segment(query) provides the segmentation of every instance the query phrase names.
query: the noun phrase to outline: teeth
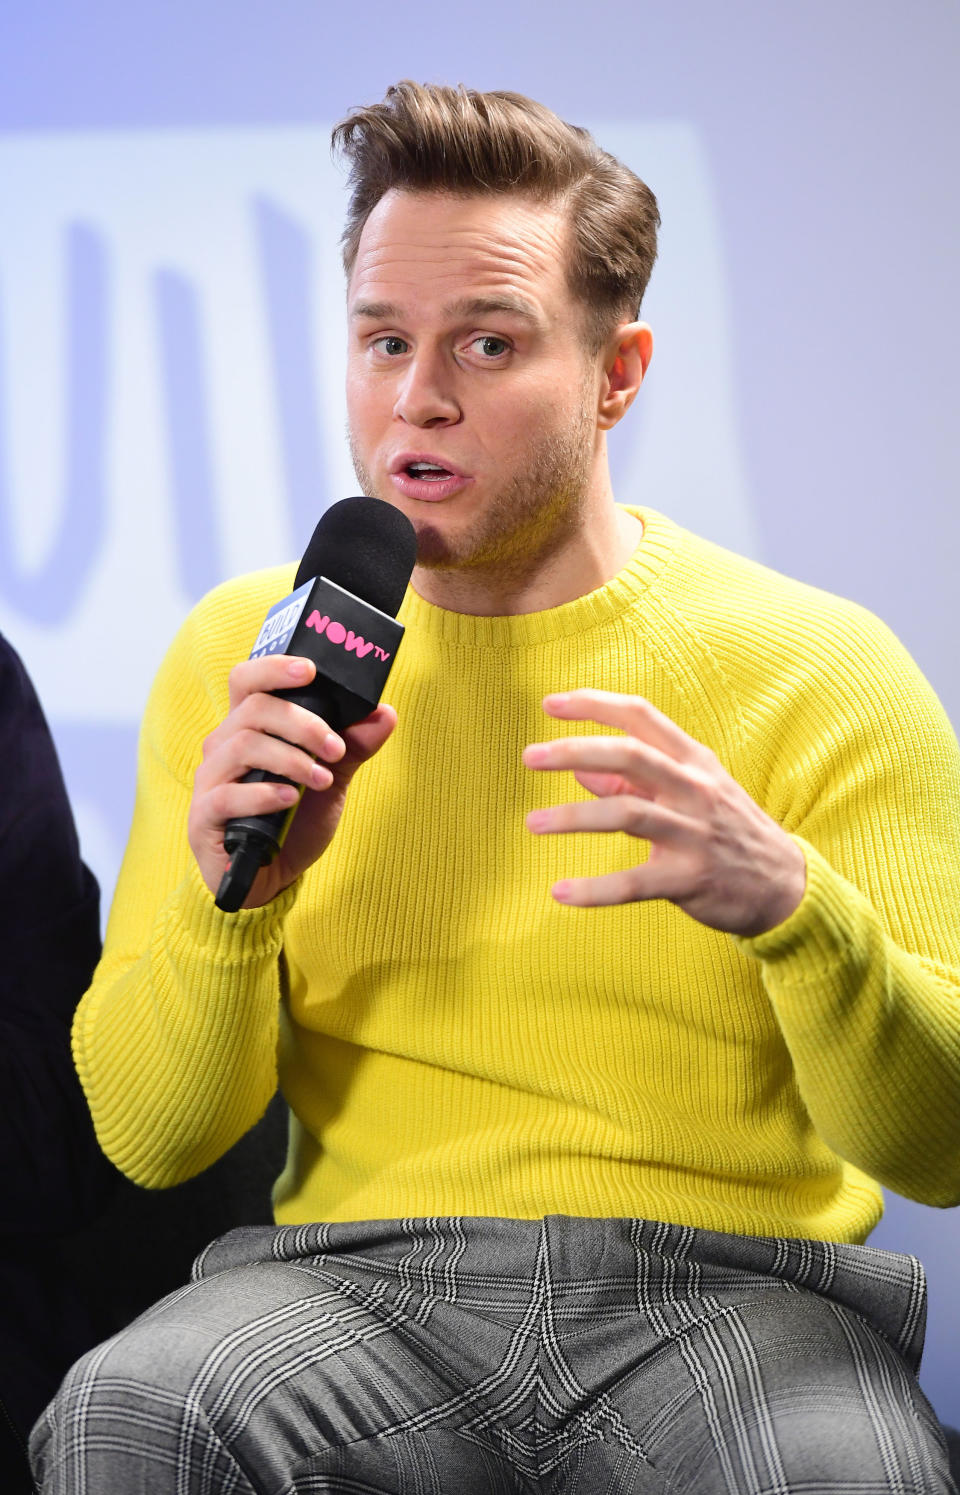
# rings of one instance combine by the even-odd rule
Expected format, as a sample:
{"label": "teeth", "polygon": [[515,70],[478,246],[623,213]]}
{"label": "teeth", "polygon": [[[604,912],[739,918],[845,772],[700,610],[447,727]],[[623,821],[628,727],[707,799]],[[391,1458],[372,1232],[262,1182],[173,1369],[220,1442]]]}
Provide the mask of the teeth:
{"label": "teeth", "polygon": [[416,471],[425,472],[444,472],[448,470],[435,464],[419,462],[409,463],[409,470],[412,472]]}

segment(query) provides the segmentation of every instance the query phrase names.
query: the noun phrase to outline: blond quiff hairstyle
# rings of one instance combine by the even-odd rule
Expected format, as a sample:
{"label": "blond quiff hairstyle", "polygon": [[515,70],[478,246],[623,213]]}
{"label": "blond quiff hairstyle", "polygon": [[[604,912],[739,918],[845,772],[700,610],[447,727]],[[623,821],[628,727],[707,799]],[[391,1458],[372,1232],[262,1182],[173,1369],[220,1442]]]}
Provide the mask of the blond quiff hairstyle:
{"label": "blond quiff hairstyle", "polygon": [[391,189],[440,192],[463,196],[510,193],[565,207],[571,231],[571,250],[567,268],[568,285],[586,307],[588,340],[598,349],[614,326],[637,315],[656,256],[659,215],[655,196],[638,176],[597,145],[587,130],[566,123],[546,107],[521,94],[504,91],[481,92],[460,86],[424,85],[405,80],[389,88],[382,102],[352,111],[333,131],[333,150],[349,162],[350,201],[342,243],[345,269],[351,273],[365,221],[382,196]]}

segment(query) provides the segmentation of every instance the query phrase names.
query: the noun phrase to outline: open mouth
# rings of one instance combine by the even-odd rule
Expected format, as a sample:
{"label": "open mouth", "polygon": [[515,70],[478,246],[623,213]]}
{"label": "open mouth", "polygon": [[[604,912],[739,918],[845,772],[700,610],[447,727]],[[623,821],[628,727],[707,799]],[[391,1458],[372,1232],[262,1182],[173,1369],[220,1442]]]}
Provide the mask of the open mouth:
{"label": "open mouth", "polygon": [[422,458],[412,457],[405,461],[401,452],[389,470],[390,479],[397,490],[412,500],[427,502],[449,498],[471,484],[473,478],[432,458]]}
{"label": "open mouth", "polygon": [[406,465],[402,470],[408,474],[411,478],[422,481],[441,481],[455,475],[448,469],[432,463],[415,461]]}

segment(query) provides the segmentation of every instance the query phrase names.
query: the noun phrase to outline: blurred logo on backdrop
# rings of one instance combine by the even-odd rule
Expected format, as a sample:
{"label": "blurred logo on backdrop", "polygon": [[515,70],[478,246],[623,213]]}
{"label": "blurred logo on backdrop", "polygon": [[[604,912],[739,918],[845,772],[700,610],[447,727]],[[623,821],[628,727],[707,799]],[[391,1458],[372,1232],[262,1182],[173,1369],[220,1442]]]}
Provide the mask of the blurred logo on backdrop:
{"label": "blurred logo on backdrop", "polygon": [[[24,658],[44,701],[61,753],[87,856],[109,897],[125,839],[132,799],[136,731],[152,674],[191,603],[226,576],[298,557],[324,507],[356,488],[345,440],[343,279],[338,246],[345,204],[343,177],[329,159],[329,130],[320,127],[16,137],[0,141],[0,627]],[[728,294],[711,188],[697,134],[684,124],[600,124],[594,133],[654,186],[664,219],[661,253],[644,310],[656,334],[656,356],[644,394],[610,444],[617,497],[662,509],[689,526],[747,554],[757,550],[736,439]],[[117,618],[146,613],[145,629],[117,629]]]}

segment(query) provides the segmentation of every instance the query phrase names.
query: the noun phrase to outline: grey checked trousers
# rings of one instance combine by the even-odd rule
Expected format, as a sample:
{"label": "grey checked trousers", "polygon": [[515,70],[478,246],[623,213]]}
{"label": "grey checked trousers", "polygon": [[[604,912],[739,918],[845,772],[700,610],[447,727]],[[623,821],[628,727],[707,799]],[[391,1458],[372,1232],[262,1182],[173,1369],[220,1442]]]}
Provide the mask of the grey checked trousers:
{"label": "grey checked trousers", "polygon": [[194,1266],[193,1281],[78,1362],[32,1433],[31,1456],[39,1487],[56,1495],[327,1495],[475,1495],[508,1491],[587,1495],[920,1495],[954,1491],[939,1426],[915,1379],[925,1324],[923,1271],[915,1259],[863,1246],[734,1236],[647,1221],[550,1217],[544,1220],[440,1219],[237,1229],[209,1246]]}

